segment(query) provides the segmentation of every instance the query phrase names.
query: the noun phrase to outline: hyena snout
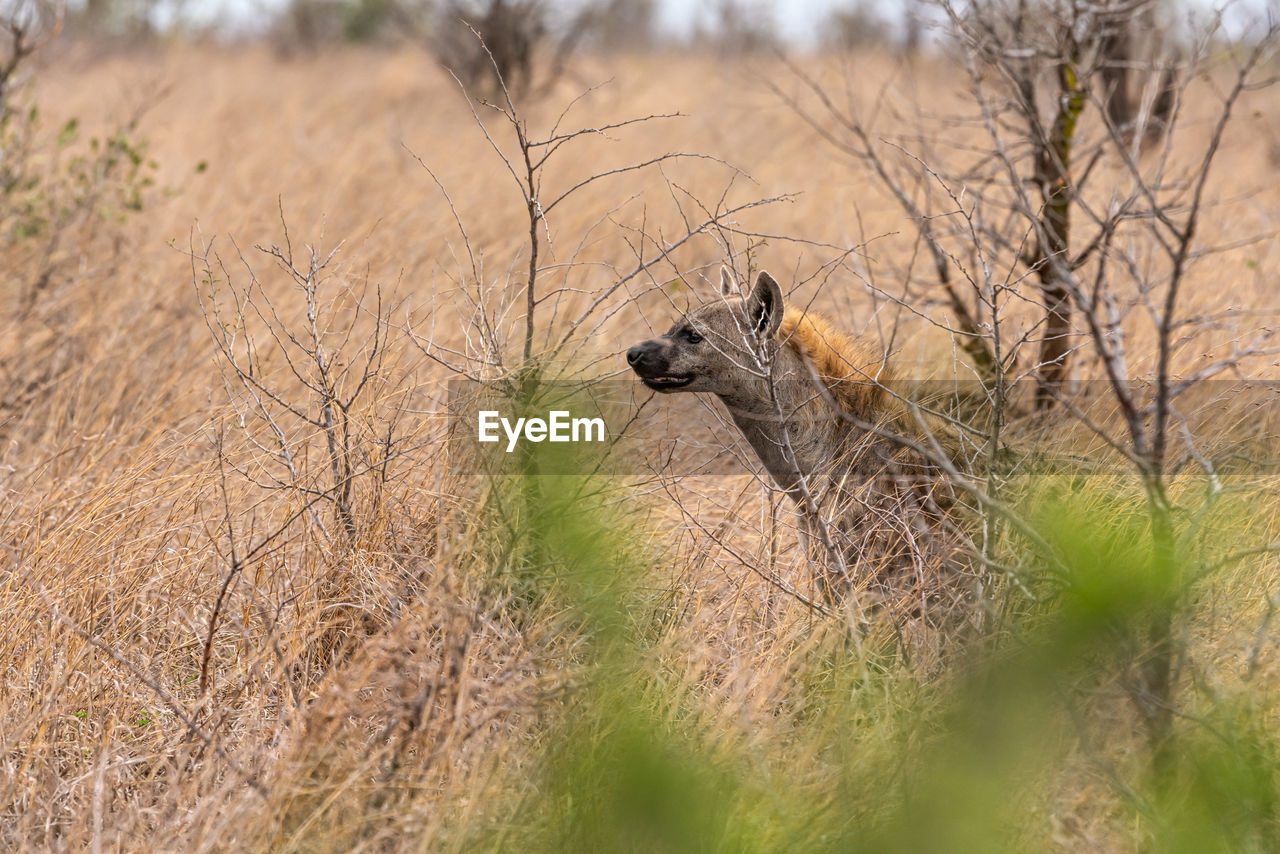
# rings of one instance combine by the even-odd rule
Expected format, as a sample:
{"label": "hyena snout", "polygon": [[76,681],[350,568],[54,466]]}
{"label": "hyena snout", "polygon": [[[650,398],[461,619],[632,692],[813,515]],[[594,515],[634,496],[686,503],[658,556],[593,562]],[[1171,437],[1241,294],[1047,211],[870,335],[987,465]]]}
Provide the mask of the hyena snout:
{"label": "hyena snout", "polygon": [[628,363],[644,384],[652,389],[662,391],[673,390],[687,385],[693,381],[693,377],[672,371],[669,345],[658,338],[640,343],[628,349],[626,356]]}
{"label": "hyena snout", "polygon": [[653,363],[657,354],[661,349],[660,342],[649,340],[636,345],[628,349],[626,354],[628,363],[633,369],[639,370]]}

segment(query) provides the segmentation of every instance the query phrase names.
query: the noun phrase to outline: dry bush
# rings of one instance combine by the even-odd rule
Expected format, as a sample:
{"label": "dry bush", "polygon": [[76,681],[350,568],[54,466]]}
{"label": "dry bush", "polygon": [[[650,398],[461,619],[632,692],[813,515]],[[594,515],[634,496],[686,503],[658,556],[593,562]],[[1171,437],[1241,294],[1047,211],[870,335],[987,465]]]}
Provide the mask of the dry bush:
{"label": "dry bush", "polygon": [[778,50],[779,45],[773,11],[767,4],[753,0],[717,0],[707,9],[707,15],[699,20],[695,41],[712,46],[720,53],[727,56],[750,55]]}
{"label": "dry bush", "polygon": [[124,225],[152,199],[156,166],[138,129],[149,104],[135,105],[134,115],[112,129],[91,135],[84,133],[80,119],[72,114],[51,125],[36,103],[33,71],[36,53],[62,30],[62,8],[39,3],[20,3],[0,13],[0,166],[0,297],[11,347],[0,359],[0,437],[22,442],[40,431],[38,425],[57,418],[50,391],[60,382],[74,382],[79,362],[85,357],[83,342],[70,330],[84,315],[83,303],[97,278],[120,274],[126,261],[127,240]]}
{"label": "dry bush", "polygon": [[[159,5],[153,0],[87,0],[78,4],[62,4],[68,7],[68,29],[75,38],[87,37],[99,44],[109,44],[115,47],[135,47],[153,40],[159,35],[153,15]],[[183,10],[177,10],[179,18]]]}
{"label": "dry bush", "polygon": [[[784,98],[834,147],[867,167],[913,218],[937,279],[928,288],[942,293],[951,317],[944,324],[967,355],[989,409],[989,428],[968,459],[978,480],[952,470],[951,480],[979,498],[979,505],[1026,535],[1033,534],[996,502],[1019,463],[1001,463],[1009,423],[1019,416],[1018,385],[1034,384],[1034,410],[1064,407],[1067,417],[1117,454],[1142,485],[1158,589],[1143,639],[1135,641],[1126,684],[1146,728],[1157,768],[1167,762],[1183,656],[1177,621],[1198,574],[1184,565],[1186,544],[1197,541],[1222,489],[1215,461],[1231,453],[1215,430],[1193,432],[1189,395],[1198,383],[1223,374],[1245,375],[1276,351],[1265,329],[1243,332],[1218,316],[1187,312],[1190,267],[1215,253],[1201,238],[1199,225],[1212,203],[1205,193],[1224,136],[1244,93],[1268,83],[1265,69],[1277,45],[1274,27],[1220,55],[1225,69],[1211,70],[1217,25],[1202,33],[1175,86],[1164,69],[1152,69],[1149,100],[1131,125],[1114,122],[1134,110],[1115,106],[1125,84],[1112,73],[1134,8],[1109,4],[994,4],[962,8],[943,2],[969,74],[970,122],[982,135],[955,137],[918,111],[916,132],[900,139],[879,140],[856,100],[844,100],[802,71],[797,74],[810,99]],[[1223,89],[1199,100],[1208,109],[1190,142],[1184,142],[1185,108],[1195,77],[1216,73]],[[1191,464],[1206,478],[1205,496],[1180,509],[1173,496],[1173,474]],[[1145,127],[1154,104],[1172,92],[1173,105],[1160,120],[1164,142],[1160,151],[1147,151]],[[1095,393],[1071,394],[1066,382],[1070,360],[1089,360]],[[1139,335],[1155,348],[1148,368],[1136,369],[1131,354]],[[1213,353],[1175,364],[1190,339]],[[909,288],[883,294],[912,306],[920,304]],[[1222,331],[1229,337],[1221,344],[1204,343]],[[1062,419],[1039,422],[1062,430]],[[1218,408],[1219,421],[1233,417]]]}
{"label": "dry bush", "polygon": [[558,14],[555,6],[542,0],[448,0],[435,14],[428,38],[432,50],[440,63],[468,89],[485,97],[523,100],[527,97],[545,95],[564,74],[569,57],[600,19],[609,21],[608,12],[588,5],[571,16]]}
{"label": "dry bush", "polygon": [[586,46],[609,51],[642,51],[653,47],[656,37],[657,4],[652,0],[597,0],[584,5],[579,21],[586,31]]}
{"label": "dry bush", "polygon": [[829,48],[848,51],[882,48],[890,43],[891,26],[887,20],[877,8],[865,2],[856,2],[845,6],[837,7],[830,12],[822,28],[822,42]]}

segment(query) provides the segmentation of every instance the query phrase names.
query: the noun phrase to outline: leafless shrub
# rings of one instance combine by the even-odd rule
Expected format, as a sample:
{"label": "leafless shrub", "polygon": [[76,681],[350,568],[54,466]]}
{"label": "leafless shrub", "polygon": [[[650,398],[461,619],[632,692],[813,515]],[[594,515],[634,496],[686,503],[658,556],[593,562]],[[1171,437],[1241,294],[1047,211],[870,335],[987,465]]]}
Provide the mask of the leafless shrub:
{"label": "leafless shrub", "polygon": [[535,94],[545,93],[563,73],[566,61],[585,34],[588,20],[586,11],[567,19],[556,19],[553,5],[541,0],[448,0],[434,15],[429,41],[437,59],[470,89],[497,99],[504,91],[507,97],[519,99]]}
{"label": "leafless shrub", "polygon": [[716,0],[708,9],[704,18],[699,20],[695,34],[695,42],[711,46],[721,54],[730,56],[747,55],[778,50],[779,44],[776,25],[771,5],[755,0]]}
{"label": "leafless shrub", "polygon": [[100,42],[106,42],[126,46],[135,46],[159,35],[153,16],[159,4],[154,0],[87,0],[79,4],[74,4],[68,20],[69,31],[75,37],[84,36]]}
{"label": "leafless shrub", "polygon": [[[208,683],[210,658],[224,602],[244,569],[301,529],[304,542],[316,537],[332,555],[351,555],[378,538],[386,487],[395,463],[404,450],[399,432],[400,404],[389,400],[388,319],[392,306],[384,304],[381,287],[350,283],[330,268],[339,249],[323,252],[310,245],[297,257],[286,225],[283,245],[257,249],[277,266],[299,298],[297,303],[281,305],[269,295],[246,258],[237,251],[235,260],[248,281],[238,285],[236,274],[210,245],[192,243],[192,272],[205,322],[218,352],[231,415],[218,423],[216,447],[220,466],[255,486],[265,497],[279,495],[280,501],[263,505],[266,533],[242,530],[241,512],[227,504],[223,511],[225,574],[212,606],[201,669],[202,688]],[[240,440],[229,448],[225,438],[228,432]],[[335,591],[346,584],[335,579]]]}
{"label": "leafless shrub", "polygon": [[323,46],[341,41],[346,27],[350,6],[340,0],[292,0],[272,24],[273,41],[282,54],[288,55],[296,51],[312,52]]}
{"label": "leafless shrub", "polygon": [[[920,240],[929,250],[936,284],[913,292],[881,294],[914,309],[939,289],[952,319],[944,324],[970,358],[987,396],[991,416],[976,481],[957,469],[949,474],[1004,524],[1021,525],[1000,502],[1004,482],[998,463],[1016,388],[1025,377],[1034,381],[1034,409],[1061,408],[1122,457],[1141,480],[1156,565],[1169,571],[1146,638],[1136,644],[1129,687],[1159,761],[1175,714],[1180,656],[1176,623],[1190,580],[1179,550],[1197,536],[1196,522],[1181,523],[1170,492],[1173,447],[1186,443],[1185,457],[1204,470],[1212,506],[1218,486],[1214,469],[1179,409],[1179,398],[1205,378],[1239,372],[1272,350],[1261,336],[1235,337],[1222,358],[1175,367],[1179,342],[1224,328],[1217,318],[1183,313],[1190,268],[1217,250],[1200,245],[1198,227],[1212,201],[1206,190],[1222,140],[1242,95],[1267,82],[1260,73],[1275,50],[1277,31],[1221,54],[1213,45],[1214,28],[1202,33],[1172,87],[1165,68],[1152,68],[1148,95],[1133,124],[1118,125],[1117,80],[1109,71],[1118,51],[1116,27],[1143,4],[1075,3],[954,5],[943,2],[968,72],[972,114],[963,118],[982,134],[947,141],[919,115],[917,133],[897,141],[879,138],[853,100],[843,101],[811,76],[799,75],[811,101],[783,95],[827,141],[870,169],[916,223]],[[1199,75],[1223,81],[1208,132],[1198,139],[1182,132],[1187,92]],[[1111,420],[1087,412],[1089,404],[1072,398],[1065,383],[1070,360],[1083,360],[1103,377]],[[1171,100],[1161,148],[1144,152],[1143,131],[1159,98]],[[1149,375],[1135,374],[1129,344],[1145,324],[1157,352]],[[1225,70],[1213,67],[1213,57],[1225,57]]]}
{"label": "leafless shrub", "polygon": [[831,49],[847,51],[875,48],[883,48],[891,43],[891,30],[889,22],[874,4],[861,0],[854,3],[837,7],[829,12],[822,27],[822,42]]}
{"label": "leafless shrub", "polygon": [[595,0],[584,5],[578,21],[585,31],[585,45],[613,51],[624,50],[642,50],[652,47],[656,35],[655,30],[657,7],[655,0]]}
{"label": "leafless shrub", "polygon": [[7,116],[12,109],[10,98],[13,89],[20,81],[28,60],[39,48],[61,30],[66,9],[60,4],[37,1],[6,4],[0,11],[0,71],[0,118]]}
{"label": "leafless shrub", "polygon": [[[614,270],[616,281],[596,293],[581,312],[564,321],[559,329],[538,323],[540,312],[550,312],[552,318],[562,318],[562,300],[581,291],[566,284],[579,265],[576,251],[567,264],[546,264],[542,254],[550,248],[551,214],[590,185],[621,174],[659,168],[669,162],[692,159],[719,162],[716,158],[692,152],[666,152],[640,162],[627,163],[585,175],[560,191],[546,191],[543,178],[549,162],[570,152],[574,143],[592,137],[604,137],[630,126],[677,118],[679,114],[648,115],[598,126],[565,130],[561,127],[578,98],[571,102],[545,135],[534,136],[493,60],[501,89],[497,101],[473,101],[461,81],[477,125],[513,180],[527,225],[523,281],[518,291],[523,309],[519,354],[512,357],[506,336],[512,290],[488,291],[482,264],[467,237],[465,225],[457,219],[469,266],[463,272],[463,291],[467,293],[478,349],[473,355],[428,348],[426,353],[460,375],[491,377],[519,370],[536,362],[555,361],[577,352],[583,337],[599,328],[590,326],[602,312],[619,310],[608,302],[633,282],[651,276],[654,265],[669,264],[674,251],[723,224],[742,211],[777,199],[760,200],[722,209],[703,208],[706,218],[696,222],[686,220],[689,229],[673,238],[659,239],[641,230],[633,247],[638,265],[628,271]],[[517,147],[511,154],[488,132],[480,110],[500,114]],[[563,270],[564,285],[543,291],[542,277],[558,267]],[[425,168],[443,192],[448,193],[424,162]],[[534,340],[541,325],[542,345]]]}
{"label": "leafless shrub", "polygon": [[[298,259],[285,226],[285,246],[257,247],[290,279],[301,297],[301,305],[285,309],[274,304],[243,255],[237,258],[247,271],[248,282],[239,287],[231,270],[210,246],[193,246],[193,278],[198,288],[206,324],[218,348],[235,412],[234,422],[257,451],[249,465],[232,464],[240,474],[264,489],[296,493],[316,531],[328,544],[341,537],[353,544],[361,532],[354,510],[358,483],[368,479],[376,485],[365,512],[378,513],[376,484],[385,482],[387,465],[396,452],[394,412],[380,417],[364,407],[385,381],[389,306],[383,306],[381,287],[362,283],[358,290],[335,277],[329,268],[339,249],[324,253],[309,245]],[[331,530],[318,513],[317,506],[331,509],[338,531]],[[297,329],[288,319],[298,307],[304,312]],[[287,370],[280,375],[275,359],[282,360]]]}

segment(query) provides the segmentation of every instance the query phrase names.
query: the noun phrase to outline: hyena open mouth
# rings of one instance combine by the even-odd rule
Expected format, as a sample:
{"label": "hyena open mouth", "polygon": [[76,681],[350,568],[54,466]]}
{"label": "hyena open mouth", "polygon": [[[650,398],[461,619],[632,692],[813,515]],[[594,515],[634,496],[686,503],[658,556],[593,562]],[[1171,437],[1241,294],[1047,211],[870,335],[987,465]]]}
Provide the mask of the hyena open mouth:
{"label": "hyena open mouth", "polygon": [[671,391],[690,385],[695,379],[694,373],[681,373],[673,371],[671,363],[674,352],[668,335],[663,338],[644,342],[630,348],[627,352],[628,364],[647,387],[657,391]]}
{"label": "hyena open mouth", "polygon": [[673,377],[669,376],[655,377],[648,377],[640,376],[641,380],[643,384],[652,389],[659,391],[673,390],[687,385],[693,381],[694,377]]}

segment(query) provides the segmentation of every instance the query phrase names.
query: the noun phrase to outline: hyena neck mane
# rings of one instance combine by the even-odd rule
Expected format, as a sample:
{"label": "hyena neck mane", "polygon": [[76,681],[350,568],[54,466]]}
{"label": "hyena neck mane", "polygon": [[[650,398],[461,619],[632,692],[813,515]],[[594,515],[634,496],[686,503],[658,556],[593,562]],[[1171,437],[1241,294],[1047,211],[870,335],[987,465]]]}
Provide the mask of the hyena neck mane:
{"label": "hyena neck mane", "polygon": [[824,316],[788,306],[779,328],[778,337],[783,346],[792,351],[804,362],[812,378],[816,375],[830,395],[829,402],[839,408],[842,418],[869,422],[877,420],[877,415],[888,409],[888,395],[882,384],[893,378],[886,359],[857,342],[849,335],[839,330]]}
{"label": "hyena neck mane", "polygon": [[896,408],[882,384],[891,377],[886,358],[854,340],[822,315],[788,307],[780,323],[772,346],[766,348],[771,378],[760,388],[743,389],[745,394],[721,395],[735,422],[777,485],[795,493],[801,474],[807,481],[816,478],[842,480],[849,475],[862,480],[882,470],[894,451],[890,443],[865,425],[886,426]]}

